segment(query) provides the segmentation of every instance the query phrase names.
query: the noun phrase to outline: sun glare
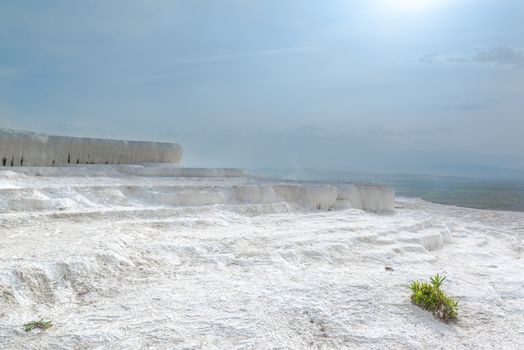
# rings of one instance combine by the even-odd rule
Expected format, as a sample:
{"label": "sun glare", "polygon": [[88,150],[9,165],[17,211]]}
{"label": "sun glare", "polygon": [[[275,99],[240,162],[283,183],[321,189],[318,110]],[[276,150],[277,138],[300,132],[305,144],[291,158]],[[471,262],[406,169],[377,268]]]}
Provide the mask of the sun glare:
{"label": "sun glare", "polygon": [[406,12],[423,12],[438,8],[447,2],[444,0],[384,0],[385,5],[387,11]]}

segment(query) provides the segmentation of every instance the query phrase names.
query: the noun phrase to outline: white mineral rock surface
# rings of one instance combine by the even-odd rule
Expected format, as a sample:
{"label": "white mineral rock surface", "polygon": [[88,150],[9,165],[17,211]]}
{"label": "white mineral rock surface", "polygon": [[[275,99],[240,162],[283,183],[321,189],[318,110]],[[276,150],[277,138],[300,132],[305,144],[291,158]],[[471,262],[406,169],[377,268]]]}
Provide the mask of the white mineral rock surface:
{"label": "white mineral rock surface", "polygon": [[[60,168],[12,168],[0,171],[0,349],[485,349],[524,349],[524,214],[459,208],[434,204],[414,199],[394,199],[393,190],[379,186],[307,184],[270,181],[247,176],[241,171],[229,169],[204,170],[149,166],[84,166]],[[426,279],[437,272],[448,277],[442,288],[460,301],[459,320],[455,323],[442,323],[410,302],[409,283],[415,279]],[[54,326],[46,331],[24,332],[22,324],[42,317],[53,321]]]}
{"label": "white mineral rock surface", "polygon": [[135,141],[73,137],[65,136],[53,136],[26,131],[22,131],[0,128],[0,166],[49,166],[75,164],[133,164],[150,162],[178,164],[182,156],[182,148],[179,144],[170,143]]}

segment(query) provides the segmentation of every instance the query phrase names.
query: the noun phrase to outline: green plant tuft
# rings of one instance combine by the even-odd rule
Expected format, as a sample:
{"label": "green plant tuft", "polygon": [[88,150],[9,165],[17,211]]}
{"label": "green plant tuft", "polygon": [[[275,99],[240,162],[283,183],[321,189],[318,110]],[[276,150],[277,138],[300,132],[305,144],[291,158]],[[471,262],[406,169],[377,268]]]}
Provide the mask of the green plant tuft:
{"label": "green plant tuft", "polygon": [[24,324],[24,329],[26,332],[30,332],[35,329],[47,330],[53,326],[52,321],[46,321],[42,318],[41,317],[39,321],[34,321]]}
{"label": "green plant tuft", "polygon": [[448,296],[440,289],[446,277],[437,274],[430,278],[431,283],[415,281],[411,283],[410,288],[412,292],[411,299],[413,303],[433,313],[438,319],[445,320],[457,319],[458,301]]}

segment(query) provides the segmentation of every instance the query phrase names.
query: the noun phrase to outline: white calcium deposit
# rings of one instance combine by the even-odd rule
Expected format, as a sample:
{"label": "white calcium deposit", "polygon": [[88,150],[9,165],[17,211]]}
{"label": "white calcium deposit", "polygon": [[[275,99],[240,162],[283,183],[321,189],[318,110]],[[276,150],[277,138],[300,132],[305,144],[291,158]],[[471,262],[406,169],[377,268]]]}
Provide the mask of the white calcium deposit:
{"label": "white calcium deposit", "polygon": [[31,132],[0,128],[0,167],[23,166],[49,166],[75,164],[133,164],[150,162],[178,164],[182,156],[182,148],[179,144],[156,142],[132,141],[61,136],[53,136]]}
{"label": "white calcium deposit", "polygon": [[[185,169],[151,165],[147,166],[86,166],[59,168],[10,168],[0,173],[0,349],[504,349],[524,349],[524,214],[468,209],[433,204],[413,199],[394,199],[393,191],[383,186],[282,182],[253,178],[236,169]],[[410,302],[409,283],[416,279],[427,279],[436,272],[448,276],[442,288],[460,302],[459,319],[454,323],[443,323]],[[51,330],[26,333],[22,324],[42,317],[54,321]]]}

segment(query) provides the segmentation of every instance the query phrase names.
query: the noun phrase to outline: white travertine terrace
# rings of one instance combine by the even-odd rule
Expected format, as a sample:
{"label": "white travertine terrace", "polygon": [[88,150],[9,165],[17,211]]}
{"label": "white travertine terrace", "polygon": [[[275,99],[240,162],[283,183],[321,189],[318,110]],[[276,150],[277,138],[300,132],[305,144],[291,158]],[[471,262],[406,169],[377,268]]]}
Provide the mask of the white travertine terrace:
{"label": "white travertine terrace", "polygon": [[[264,179],[228,169],[187,169],[166,165],[83,165],[60,167],[0,167],[0,348],[14,350],[39,349],[222,349],[416,349],[420,347],[450,349],[524,349],[524,334],[521,330],[524,317],[524,213],[480,210],[438,205],[411,198],[398,198],[394,212],[380,216],[357,208],[376,209],[392,206],[393,190],[375,185],[314,183]],[[446,325],[409,301],[409,282],[437,272],[447,275],[445,290],[461,302],[458,322]],[[41,317],[51,320],[54,326],[47,331],[24,332],[23,324]]]}
{"label": "white travertine terrace", "polygon": [[174,166],[158,164],[154,165],[77,165],[65,167],[11,167],[0,172],[0,179],[5,180],[0,186],[0,210],[46,211],[61,210],[81,210],[94,207],[149,207],[153,206],[178,207],[220,206],[233,210],[243,210],[249,207],[253,213],[272,212],[276,213],[294,211],[359,209],[378,212],[393,211],[395,194],[393,189],[385,186],[362,184],[331,184],[273,180],[251,177],[243,169],[231,169],[181,168]]}
{"label": "white travertine terrace", "polygon": [[0,165],[7,166],[49,166],[73,164],[137,164],[150,162],[155,163],[165,163],[178,164],[182,155],[182,148],[178,144],[154,142],[130,141],[45,135],[37,133],[4,129],[0,129]]}
{"label": "white travertine terrace", "polygon": [[[73,210],[85,208],[87,202],[96,207],[110,205],[148,206],[161,205],[169,207],[202,206],[218,205],[223,206],[259,206],[253,211],[276,212],[300,210],[360,209],[379,212],[392,211],[394,206],[394,190],[386,186],[358,184],[320,184],[285,181],[271,181],[266,179],[249,177],[245,170],[226,168],[181,168],[177,166],[182,156],[182,149],[178,144],[53,136],[5,129],[0,129],[0,164],[20,175],[29,176],[31,184],[37,183],[35,176],[46,178],[60,178],[60,185],[44,186],[26,191],[23,185],[15,190],[0,187],[0,210],[63,210],[64,197]],[[109,185],[101,186],[105,181],[100,178],[113,178]],[[109,192],[115,195],[106,196]]]}
{"label": "white travertine terrace", "polygon": [[[393,212],[381,216],[375,213],[394,209],[394,189],[378,185],[289,181],[250,176],[241,169],[181,168],[170,163],[31,166],[0,167],[0,349],[153,349],[171,347],[190,349],[355,349],[419,348],[421,343],[430,348],[471,349],[523,349],[524,287],[524,213],[477,210],[433,204],[412,198],[400,198]],[[447,274],[446,291],[460,300],[459,321],[451,325],[438,322],[431,314],[410,303],[408,283],[438,271]],[[47,331],[24,332],[24,323],[41,318],[52,320],[54,326]]]}

